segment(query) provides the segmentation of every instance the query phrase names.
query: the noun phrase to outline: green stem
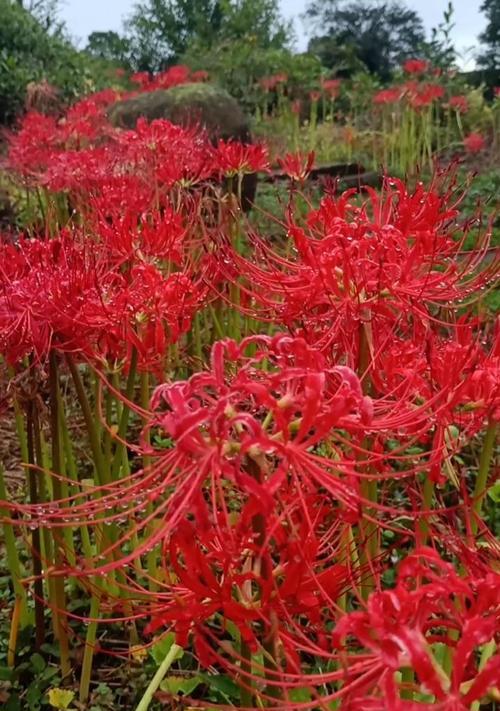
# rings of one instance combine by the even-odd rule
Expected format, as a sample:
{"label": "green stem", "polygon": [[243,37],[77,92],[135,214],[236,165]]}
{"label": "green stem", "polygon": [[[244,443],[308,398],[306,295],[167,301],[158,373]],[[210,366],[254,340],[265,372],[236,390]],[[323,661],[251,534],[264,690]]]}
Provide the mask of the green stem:
{"label": "green stem", "polygon": [[[483,670],[486,664],[496,651],[497,645],[495,639],[493,639],[488,642],[482,647],[480,659],[479,664],[479,671]],[[474,701],[471,705],[471,711],[479,711],[481,705],[481,701]]]}
{"label": "green stem", "polygon": [[[426,476],[423,488],[423,507],[425,511],[429,511],[432,506],[435,485],[428,475]],[[425,516],[421,519],[420,523],[421,545],[425,546],[426,545],[430,527],[429,524],[429,517]]]}
{"label": "green stem", "polygon": [[74,384],[78,400],[80,404],[85,422],[93,457],[95,470],[98,484],[108,483],[109,478],[105,469],[103,455],[97,429],[96,429],[94,416],[92,412],[78,368],[70,356],[66,355],[67,362]]}
{"label": "green stem", "polygon": [[[367,331],[367,324],[360,323],[359,337],[358,374],[363,377],[363,392],[371,395],[372,387],[371,378],[369,372],[371,360],[369,337]],[[363,562],[370,570],[378,555],[378,532],[376,524],[372,521],[363,521],[360,526],[365,540],[363,551]],[[362,478],[360,486],[362,496],[369,502],[376,504],[378,500],[378,483],[376,478],[370,479]],[[363,596],[366,600],[375,587],[373,574],[371,571],[363,581],[362,590]],[[366,507],[367,514],[374,515],[376,511],[371,507]],[[369,442],[363,442],[363,450],[369,450]]]}
{"label": "green stem", "polygon": [[[404,667],[401,671],[401,676],[402,682],[406,685],[410,686],[414,684],[415,680],[415,673],[413,669],[409,667]],[[401,698],[407,700],[413,700],[414,694],[412,688],[403,688],[401,691]]]}
{"label": "green stem", "polygon": [[[126,455],[126,446],[120,441],[125,438],[128,426],[130,414],[130,408],[126,402],[124,402],[117,433],[118,438],[111,469],[111,477],[113,481],[117,478]],[[125,399],[130,402],[133,398],[135,386],[137,368],[138,354],[135,347],[132,353],[127,381],[125,391]]]}
{"label": "green stem", "polygon": [[[19,443],[21,454],[21,458],[24,463],[28,462],[28,457],[27,438],[25,424],[23,414],[17,398],[14,398],[13,404],[14,410],[16,428],[16,432]],[[13,372],[9,372],[9,376],[13,377]]]}
{"label": "green stem", "polygon": [[241,640],[240,645],[240,654],[242,658],[240,664],[242,675],[242,680],[240,686],[240,708],[252,708],[254,704],[252,684],[252,653],[247,643]]}
{"label": "green stem", "polygon": [[[38,502],[43,504],[52,499],[52,489],[45,472],[50,471],[50,463],[45,444],[43,440],[43,435],[40,424],[38,410],[34,406],[32,421],[34,448],[35,458],[37,466],[37,476]],[[47,527],[40,526],[42,560],[46,561],[46,568],[53,562],[53,542],[51,532]],[[47,595],[50,602],[55,601],[54,578],[47,575]],[[55,634],[57,635],[55,615],[52,620]]]}
{"label": "green stem", "polygon": [[[59,419],[59,381],[57,359],[56,352],[52,350],[49,357],[50,416],[50,420],[52,447],[52,468],[55,475],[53,479],[53,501],[59,501],[63,494],[60,477],[62,469],[62,454]],[[71,673],[71,664],[69,654],[69,642],[66,624],[67,620],[66,613],[66,605],[64,585],[65,581],[64,577],[57,576],[54,581],[55,600],[56,604],[53,614],[55,618],[57,635],[59,642],[60,651],[61,669],[64,678]],[[57,570],[65,564],[64,543],[59,532],[54,528],[53,537],[54,563]]]}
{"label": "green stem", "polygon": [[[17,549],[15,536],[12,525],[4,521],[3,526],[5,550],[8,567],[12,580],[15,596],[21,601],[20,620],[21,629],[25,627],[30,623],[30,616],[27,604],[27,594],[22,582],[21,566]],[[3,465],[0,463],[0,502],[7,502],[7,492],[5,484],[4,471]],[[0,506],[0,517],[5,518],[9,518],[9,512],[5,506]]]}
{"label": "green stem", "polygon": [[483,501],[486,494],[490,464],[492,457],[496,438],[497,426],[496,422],[490,421],[487,428],[480,457],[478,471],[473,496],[473,514],[470,523],[472,534],[476,535],[478,530],[479,520],[481,518]]}
{"label": "green stem", "polygon": [[[59,410],[62,443],[65,461],[68,475],[71,480],[78,482],[78,476],[77,467],[69,434],[64,407]],[[85,556],[90,560],[92,557],[92,552],[89,531],[87,526],[81,526],[79,531],[82,541],[82,546]]]}
{"label": "green stem", "polygon": [[[44,605],[44,594],[42,577],[42,559],[40,529],[37,524],[32,531],[33,568],[34,584],[35,626],[35,648],[39,651],[45,640]],[[27,463],[31,465],[35,465],[35,458],[33,428],[33,416],[34,404],[31,399],[27,404]],[[38,490],[36,473],[32,466],[29,466],[27,471],[29,495],[31,505],[36,505],[38,502]]]}
{"label": "green stem", "polygon": [[100,601],[99,595],[94,592],[91,601],[89,615],[90,619],[87,630],[80,680],[79,693],[79,699],[80,703],[85,704],[88,700],[95,645],[98,623],[96,619],[99,613]]}
{"label": "green stem", "polygon": [[[147,552],[146,560],[147,570],[149,578],[149,589],[152,591],[157,591],[158,587],[154,581],[158,578],[156,552],[155,548]],[[146,411],[149,407],[150,389],[150,381],[148,372],[142,373],[140,382],[141,386],[141,405]],[[146,471],[151,464],[151,457],[147,455],[143,455],[143,467]],[[150,516],[153,512],[153,503],[147,503],[147,515]],[[154,531],[154,520],[149,527],[146,535],[151,535]],[[148,430],[145,434],[146,445],[150,445],[150,434]]]}
{"label": "green stem", "polygon": [[168,671],[175,660],[182,651],[181,647],[175,644],[173,644],[151,681],[146,690],[135,711],[147,711],[155,693],[158,689]]}

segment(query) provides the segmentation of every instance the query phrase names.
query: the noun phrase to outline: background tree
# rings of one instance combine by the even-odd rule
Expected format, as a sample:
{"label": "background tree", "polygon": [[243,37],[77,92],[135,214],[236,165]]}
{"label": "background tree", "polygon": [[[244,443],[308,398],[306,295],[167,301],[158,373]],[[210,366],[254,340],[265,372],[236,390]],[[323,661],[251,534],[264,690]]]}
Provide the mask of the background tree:
{"label": "background tree", "polygon": [[393,70],[406,59],[418,55],[425,40],[425,34],[422,21],[417,12],[393,0],[368,0],[311,0],[304,17],[318,34],[312,38],[309,44],[309,50],[318,54],[324,65],[332,67],[345,60],[349,56],[362,62],[368,70],[385,80],[389,78]]}
{"label": "background tree", "polygon": [[489,82],[493,85],[498,85],[500,82],[500,0],[483,0],[480,9],[486,16],[487,24],[485,29],[479,38],[484,47],[484,49],[478,58],[478,62],[479,66],[487,71]]}
{"label": "background tree", "polygon": [[145,0],[136,5],[134,11],[126,24],[126,32],[130,42],[131,62],[137,70],[157,71],[179,60],[185,52],[196,47],[196,51],[205,51],[212,48],[216,43],[222,44],[227,41],[241,41],[251,38],[262,48],[284,46],[290,37],[291,26],[283,21],[280,14],[278,0]]}
{"label": "background tree", "polygon": [[66,35],[63,24],[57,18],[57,2],[51,0],[21,3],[17,0],[0,0],[0,125],[12,122],[24,106],[27,86],[32,82],[38,83],[44,80],[57,88],[59,97],[63,102],[72,100],[82,93],[100,87],[99,81],[105,82],[105,67],[89,59],[87,55],[75,49]]}
{"label": "background tree", "polygon": [[139,71],[157,71],[176,61],[194,40],[207,39],[219,31],[221,17],[221,0],[146,0],[138,3],[126,24],[126,31],[130,40],[133,66]]}
{"label": "background tree", "polygon": [[87,44],[85,51],[95,58],[118,64],[126,68],[130,63],[131,43],[129,39],[114,31],[96,31],[89,35]]}
{"label": "background tree", "polygon": [[452,32],[455,27],[454,18],[454,7],[452,1],[450,0],[446,8],[443,13],[443,19],[437,26],[432,28],[430,41],[426,43],[423,53],[431,62],[433,66],[439,67],[443,69],[448,69],[456,65],[457,53],[452,37]]}

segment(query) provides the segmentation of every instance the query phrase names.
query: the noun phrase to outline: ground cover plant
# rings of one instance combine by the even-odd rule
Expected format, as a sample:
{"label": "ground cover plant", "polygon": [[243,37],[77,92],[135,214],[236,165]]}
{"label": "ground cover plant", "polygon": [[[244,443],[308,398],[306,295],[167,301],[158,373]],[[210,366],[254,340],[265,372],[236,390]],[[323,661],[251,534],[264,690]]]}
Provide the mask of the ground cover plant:
{"label": "ground cover plant", "polygon": [[[343,85],[325,79],[310,100],[307,125],[286,90],[287,76],[271,77],[263,87],[260,121],[290,122],[289,144],[276,159],[274,143],[211,142],[200,127],[182,128],[160,118],[127,131],[110,125],[107,111],[119,95],[112,89],[81,99],[60,118],[29,112],[9,139],[6,166],[23,210],[23,231],[3,235],[0,259],[1,416],[23,466],[17,479],[0,468],[0,500],[9,634],[0,650],[5,709],[212,708],[340,709],[344,710],[491,709],[500,700],[498,486],[494,456],[499,412],[500,341],[491,295],[497,284],[494,211],[484,212],[456,164],[443,164],[444,147],[484,155],[494,141],[498,102],[469,114],[469,99],[429,80],[427,63],[416,60],[404,70],[412,77],[368,96],[377,123],[371,132],[372,161],[396,167],[376,189],[339,191],[333,181],[311,191],[307,184],[321,131],[346,131],[352,122],[334,113]],[[268,173],[275,164],[288,177],[279,202],[246,216],[241,208],[242,179],[248,173]],[[158,76],[134,75],[135,92],[208,78],[176,66]],[[420,176],[402,174],[420,164]]]}

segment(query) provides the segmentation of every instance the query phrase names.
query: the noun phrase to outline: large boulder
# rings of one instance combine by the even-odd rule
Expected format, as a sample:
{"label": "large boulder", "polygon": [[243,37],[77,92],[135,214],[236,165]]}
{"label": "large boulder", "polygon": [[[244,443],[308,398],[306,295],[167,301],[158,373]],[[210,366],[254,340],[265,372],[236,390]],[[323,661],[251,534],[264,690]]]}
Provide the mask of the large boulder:
{"label": "large boulder", "polygon": [[[112,124],[119,127],[131,129],[135,128],[138,118],[143,117],[149,120],[166,119],[177,125],[186,126],[198,125],[204,128],[214,143],[219,139],[227,140],[232,139],[247,143],[251,142],[251,137],[249,121],[236,100],[222,88],[211,84],[201,83],[187,83],[166,90],[162,89],[143,93],[135,97],[120,101],[114,104],[109,111],[109,118]],[[247,175],[243,183],[243,207],[248,208],[254,200],[257,182],[257,175]]]}

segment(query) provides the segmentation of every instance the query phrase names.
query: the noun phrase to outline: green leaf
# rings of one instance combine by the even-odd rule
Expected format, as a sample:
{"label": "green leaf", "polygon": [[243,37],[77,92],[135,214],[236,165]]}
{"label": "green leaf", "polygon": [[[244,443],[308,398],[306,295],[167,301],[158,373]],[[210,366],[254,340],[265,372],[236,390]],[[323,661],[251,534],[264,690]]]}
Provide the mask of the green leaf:
{"label": "green leaf", "polygon": [[31,666],[36,674],[41,674],[44,670],[46,666],[46,662],[44,658],[38,653],[31,654],[30,660]]}
{"label": "green leaf", "polygon": [[31,683],[26,692],[25,700],[28,705],[28,709],[31,711],[36,711],[40,708],[40,704],[41,698],[43,693],[38,683]]}
{"label": "green leaf", "polygon": [[204,683],[204,679],[199,676],[190,677],[180,676],[169,676],[163,680],[160,686],[161,690],[174,695],[181,693],[184,695],[189,695],[202,683]]}
{"label": "green leaf", "polygon": [[[163,637],[150,648],[150,653],[157,665],[161,664],[167,655],[175,641],[175,636],[173,633],[169,633]],[[180,650],[174,659],[179,659],[183,656],[184,652],[183,650]]]}
{"label": "green leaf", "polygon": [[234,681],[229,677],[225,675],[214,675],[202,674],[202,678],[209,687],[221,693],[229,700],[239,698],[240,693],[240,689]]}
{"label": "green leaf", "polygon": [[43,644],[42,644],[40,649],[45,653],[55,657],[59,657],[60,655],[60,651],[58,645],[55,644],[45,643]]}
{"label": "green leaf", "polygon": [[292,689],[289,694],[291,701],[298,702],[307,702],[311,701],[312,696],[311,695],[311,688],[299,688],[297,689]]}
{"label": "green leaf", "polygon": [[21,711],[21,702],[17,694],[12,694],[9,698],[3,707],[3,711]]}
{"label": "green leaf", "polygon": [[498,480],[489,488],[487,493],[490,498],[495,502],[493,503],[499,503],[500,501],[500,480]]}
{"label": "green leaf", "polygon": [[0,666],[0,681],[10,681],[12,677],[12,669],[8,667],[2,666]]}

